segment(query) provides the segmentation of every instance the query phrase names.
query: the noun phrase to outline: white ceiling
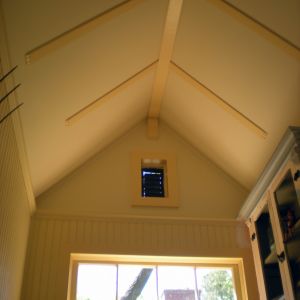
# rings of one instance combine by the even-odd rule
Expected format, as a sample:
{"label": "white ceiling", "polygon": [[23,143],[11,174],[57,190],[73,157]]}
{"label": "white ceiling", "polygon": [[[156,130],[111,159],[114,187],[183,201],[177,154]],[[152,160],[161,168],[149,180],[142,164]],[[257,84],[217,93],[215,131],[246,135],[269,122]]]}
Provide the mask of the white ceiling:
{"label": "white ceiling", "polygon": [[[133,8],[43,57],[29,65],[25,65],[25,53],[123,1],[90,1],[68,0],[62,1],[2,0],[2,7],[6,25],[11,64],[19,66],[15,74],[15,81],[23,83],[18,92],[18,99],[25,103],[21,111],[21,115],[35,195],[40,194],[75,168],[123,134],[147,116],[154,81],[155,69],[91,112],[72,126],[65,126],[65,119],[158,59],[168,5],[167,0],[145,0]],[[172,58],[175,63],[268,133],[266,140],[260,137],[209,99],[193,86],[170,70],[160,115],[166,123],[245,187],[251,188],[288,125],[300,125],[300,61],[283,51],[207,0],[184,0]],[[247,0],[241,1],[230,0],[230,3],[300,48],[300,1]]]}

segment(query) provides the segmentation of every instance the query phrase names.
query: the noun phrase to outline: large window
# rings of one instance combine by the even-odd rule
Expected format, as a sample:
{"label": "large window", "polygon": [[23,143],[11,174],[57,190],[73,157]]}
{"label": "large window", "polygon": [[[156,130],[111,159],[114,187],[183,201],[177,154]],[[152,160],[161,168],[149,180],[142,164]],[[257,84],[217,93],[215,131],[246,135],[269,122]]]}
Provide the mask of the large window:
{"label": "large window", "polygon": [[229,300],[244,299],[240,284],[241,283],[238,264],[232,264],[232,260],[227,262],[223,259],[222,264],[216,259],[214,264],[211,259],[205,263],[205,259],[198,260],[194,258],[195,264],[193,264],[191,259],[177,258],[167,258],[159,257],[156,262],[152,256],[149,262],[149,257],[135,257],[126,256],[124,261],[124,256],[118,256],[119,259],[108,259],[105,261],[98,261],[94,256],[91,260],[76,258],[72,263],[72,272],[69,289],[69,299],[72,300],[182,300]]}

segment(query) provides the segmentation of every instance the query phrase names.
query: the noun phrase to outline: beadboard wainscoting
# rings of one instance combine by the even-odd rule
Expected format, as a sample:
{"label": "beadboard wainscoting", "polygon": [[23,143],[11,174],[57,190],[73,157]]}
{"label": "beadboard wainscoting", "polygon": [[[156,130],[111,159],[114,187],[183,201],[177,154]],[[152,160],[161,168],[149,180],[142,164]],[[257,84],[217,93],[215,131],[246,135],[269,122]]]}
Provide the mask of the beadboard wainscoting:
{"label": "beadboard wainscoting", "polygon": [[[22,279],[26,250],[30,219],[30,210],[27,190],[25,185],[24,176],[20,160],[16,134],[15,133],[12,119],[9,117],[0,124],[0,300],[19,300],[20,298]],[[6,100],[0,104],[0,119],[4,117],[10,110],[8,102]],[[5,84],[1,81],[0,90],[0,98],[6,94]]]}
{"label": "beadboard wainscoting", "polygon": [[91,216],[59,215],[51,213],[38,212],[32,218],[24,279],[22,298],[28,300],[45,299],[65,300],[67,296],[69,266],[71,253],[114,254],[125,254],[148,255],[209,257],[242,257],[244,261],[245,272],[249,299],[257,299],[257,289],[255,283],[255,275],[250,247],[245,226],[240,222],[228,220],[210,220],[163,218],[128,216]]}

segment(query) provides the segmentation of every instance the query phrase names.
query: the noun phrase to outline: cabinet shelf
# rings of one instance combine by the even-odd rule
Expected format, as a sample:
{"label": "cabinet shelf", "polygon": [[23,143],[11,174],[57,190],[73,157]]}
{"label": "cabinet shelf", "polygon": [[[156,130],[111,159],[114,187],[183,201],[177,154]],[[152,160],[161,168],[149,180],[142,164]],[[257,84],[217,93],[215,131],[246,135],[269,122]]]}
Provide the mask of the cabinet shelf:
{"label": "cabinet shelf", "polygon": [[273,300],[285,300],[285,297],[286,296],[282,295],[277,297],[272,299]]}
{"label": "cabinet shelf", "polygon": [[[287,250],[289,257],[290,260],[298,260],[300,256],[299,250],[300,246],[300,240],[298,239],[296,240],[292,240],[287,243]],[[271,264],[276,263],[278,262],[277,255],[275,249],[272,250],[272,251],[267,257],[264,262],[266,264]]]}
{"label": "cabinet shelf", "polygon": [[[300,244],[300,240],[293,240],[287,244],[287,247],[290,260],[296,260],[298,259],[300,255],[299,252]],[[270,254],[265,260],[265,264],[271,264],[276,263],[278,262],[277,255],[274,249]]]}

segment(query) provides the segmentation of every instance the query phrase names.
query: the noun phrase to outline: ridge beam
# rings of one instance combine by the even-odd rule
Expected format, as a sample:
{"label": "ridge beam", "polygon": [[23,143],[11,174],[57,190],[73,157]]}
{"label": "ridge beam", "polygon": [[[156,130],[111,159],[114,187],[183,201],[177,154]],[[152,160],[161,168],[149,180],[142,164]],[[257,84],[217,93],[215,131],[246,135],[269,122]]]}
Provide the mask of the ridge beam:
{"label": "ridge beam", "polygon": [[[148,114],[149,121],[147,126],[151,126],[154,124],[154,120],[156,119],[155,123],[158,127],[158,120],[160,112],[162,98],[165,90],[169,69],[172,54],[176,35],[181,13],[182,8],[183,0],[169,0],[169,4],[165,23],[160,52],[159,59],[153,86],[152,95],[150,102]],[[149,128],[148,132],[151,132],[153,129]],[[156,129],[158,132],[158,128]]]}

